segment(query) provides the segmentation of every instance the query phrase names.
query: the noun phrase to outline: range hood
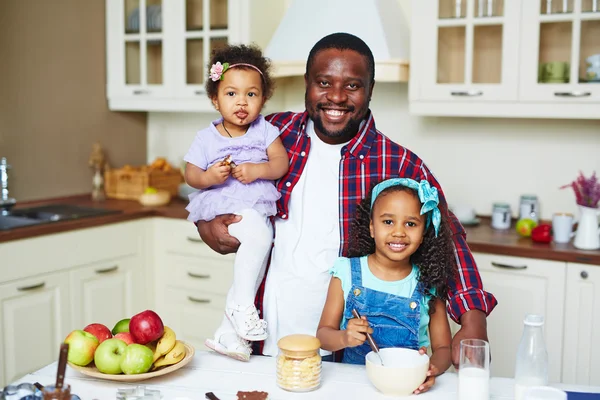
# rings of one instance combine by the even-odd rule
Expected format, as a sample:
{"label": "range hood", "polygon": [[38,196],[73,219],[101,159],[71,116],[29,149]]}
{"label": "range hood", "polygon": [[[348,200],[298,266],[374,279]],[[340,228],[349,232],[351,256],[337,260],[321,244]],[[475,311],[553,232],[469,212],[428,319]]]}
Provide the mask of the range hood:
{"label": "range hood", "polygon": [[375,61],[375,81],[404,82],[408,81],[409,32],[398,0],[292,0],[291,3],[265,51],[265,56],[272,59],[275,77],[303,76],[305,72],[306,62],[310,50],[318,40],[329,34],[337,32],[346,32],[358,36],[367,43],[373,53]]}

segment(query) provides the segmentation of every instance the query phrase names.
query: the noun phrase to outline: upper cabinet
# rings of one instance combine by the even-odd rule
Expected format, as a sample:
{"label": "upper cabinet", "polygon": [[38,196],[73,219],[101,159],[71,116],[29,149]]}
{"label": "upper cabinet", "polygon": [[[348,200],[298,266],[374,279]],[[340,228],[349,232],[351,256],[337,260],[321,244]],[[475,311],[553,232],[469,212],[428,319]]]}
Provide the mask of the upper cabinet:
{"label": "upper cabinet", "polygon": [[[283,13],[284,6],[278,0],[106,0],[107,65],[107,95],[110,109],[129,111],[205,111],[213,110],[204,90],[204,84],[208,74],[207,65],[212,51],[228,44],[249,43],[254,42],[263,47],[277,25],[278,19],[273,17]],[[263,10],[271,10],[271,14]]]}
{"label": "upper cabinet", "polygon": [[431,2],[412,0],[410,107],[413,114],[439,116],[574,118],[600,118],[598,107],[600,100],[600,21],[599,0],[438,0]]}

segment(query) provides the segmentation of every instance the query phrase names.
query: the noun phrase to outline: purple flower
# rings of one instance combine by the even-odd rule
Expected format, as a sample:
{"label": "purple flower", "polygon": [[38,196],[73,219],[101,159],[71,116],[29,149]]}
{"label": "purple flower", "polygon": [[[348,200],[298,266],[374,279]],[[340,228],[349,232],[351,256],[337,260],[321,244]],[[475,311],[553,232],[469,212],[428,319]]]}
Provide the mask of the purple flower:
{"label": "purple flower", "polygon": [[576,199],[576,203],[581,206],[597,208],[600,202],[600,181],[599,183],[595,170],[590,178],[586,178],[580,170],[578,178],[569,184],[562,186],[561,189],[572,187],[575,193]]}

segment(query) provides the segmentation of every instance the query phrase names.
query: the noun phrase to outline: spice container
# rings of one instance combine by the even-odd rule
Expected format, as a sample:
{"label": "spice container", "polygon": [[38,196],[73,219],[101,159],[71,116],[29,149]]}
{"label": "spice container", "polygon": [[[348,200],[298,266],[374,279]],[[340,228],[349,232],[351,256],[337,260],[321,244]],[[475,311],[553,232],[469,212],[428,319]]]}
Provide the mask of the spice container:
{"label": "spice container", "polygon": [[321,383],[321,357],[319,353],[320,342],[315,336],[300,334],[296,334],[283,337],[278,342],[279,352],[277,360],[277,383],[279,387],[285,390],[293,392],[307,392],[317,389]]}
{"label": "spice container", "polygon": [[493,208],[491,220],[491,225],[493,229],[497,229],[502,230],[510,228],[511,222],[511,214],[510,205],[506,203],[494,203]]}

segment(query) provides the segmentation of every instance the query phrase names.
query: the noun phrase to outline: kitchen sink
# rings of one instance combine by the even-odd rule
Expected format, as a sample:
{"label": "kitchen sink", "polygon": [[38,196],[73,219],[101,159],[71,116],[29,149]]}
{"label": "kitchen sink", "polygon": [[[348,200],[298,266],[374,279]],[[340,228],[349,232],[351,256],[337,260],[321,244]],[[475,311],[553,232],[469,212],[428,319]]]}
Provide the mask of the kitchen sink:
{"label": "kitchen sink", "polygon": [[83,207],[67,204],[50,205],[18,209],[14,209],[5,215],[0,215],[0,230],[5,230],[22,227],[50,223],[69,220],[73,220],[90,217],[111,214],[120,212],[121,211],[98,208]]}

